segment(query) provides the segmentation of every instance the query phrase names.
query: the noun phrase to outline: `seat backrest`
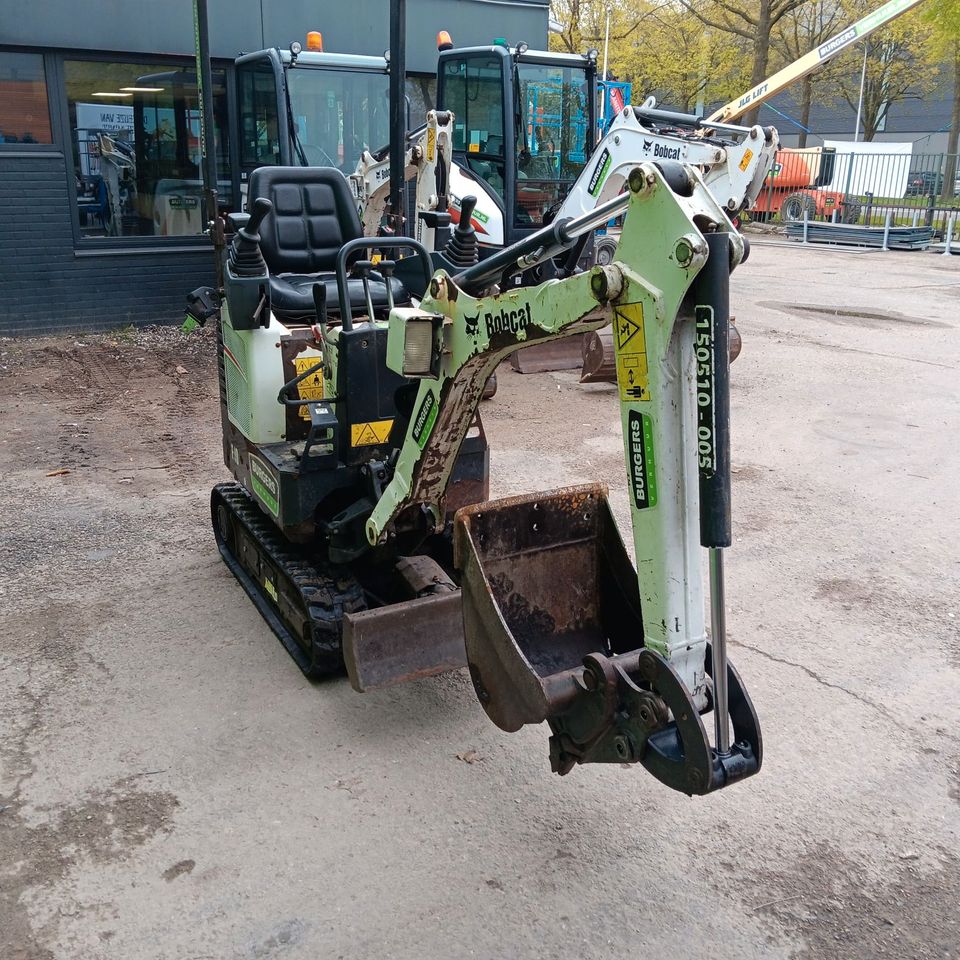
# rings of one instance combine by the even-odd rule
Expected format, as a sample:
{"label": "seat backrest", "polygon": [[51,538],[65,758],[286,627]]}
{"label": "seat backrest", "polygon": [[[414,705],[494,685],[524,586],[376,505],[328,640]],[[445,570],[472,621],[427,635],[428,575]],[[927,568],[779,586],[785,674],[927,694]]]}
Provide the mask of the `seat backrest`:
{"label": "seat backrest", "polygon": [[250,174],[247,195],[249,209],[256,198],[265,197],[273,202],[273,210],[265,219],[260,229],[262,254],[271,272],[307,274],[334,270],[336,255],[343,244],[363,235],[354,199],[347,180],[340,171],[332,167],[294,167],[266,166],[257,168]]}

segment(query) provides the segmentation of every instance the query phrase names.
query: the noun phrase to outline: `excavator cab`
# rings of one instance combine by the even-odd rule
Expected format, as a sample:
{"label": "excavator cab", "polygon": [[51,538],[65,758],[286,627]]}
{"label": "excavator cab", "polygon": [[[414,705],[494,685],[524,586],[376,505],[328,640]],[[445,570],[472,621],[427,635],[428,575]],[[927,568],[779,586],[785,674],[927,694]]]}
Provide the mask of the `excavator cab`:
{"label": "excavator cab", "polygon": [[510,245],[547,223],[582,173],[595,144],[596,116],[596,60],[591,57],[528,50],[525,43],[512,48],[503,40],[489,46],[440,51],[438,70],[437,106],[455,115],[453,143],[454,170],[452,188],[456,216],[456,198],[481,191],[503,213],[504,235],[496,238],[487,232],[487,222],[476,212],[473,219],[482,244]]}
{"label": "excavator cab", "polygon": [[333,166],[347,174],[352,173],[363,150],[389,141],[389,81],[385,58],[331,53],[315,49],[299,50],[299,43],[288,49],[272,48],[240,56],[236,62],[237,101],[240,126],[238,139],[241,179],[245,183],[257,166]]}

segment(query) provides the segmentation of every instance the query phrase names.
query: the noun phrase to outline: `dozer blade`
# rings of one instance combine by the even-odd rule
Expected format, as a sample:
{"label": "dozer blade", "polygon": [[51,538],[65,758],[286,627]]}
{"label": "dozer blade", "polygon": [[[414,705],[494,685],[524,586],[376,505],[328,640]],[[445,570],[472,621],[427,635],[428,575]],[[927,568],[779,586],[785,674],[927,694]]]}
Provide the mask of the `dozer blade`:
{"label": "dozer blade", "polygon": [[463,635],[460,592],[422,597],[360,612],[347,614],[344,618],[343,637],[343,653],[349,679],[354,689],[363,692],[458,669],[466,666]]}
{"label": "dozer blade", "polygon": [[605,485],[592,484],[461,508],[455,519],[455,561],[460,572],[467,661],[478,698],[492,721],[509,732],[547,719],[551,728],[550,752],[553,771],[564,775],[580,762],[640,762],[666,785],[690,794],[709,792],[759,770],[762,749],[755,712],[734,671],[730,668],[730,713],[738,749],[721,757],[711,747],[691,694],[667,659],[645,647],[638,580],[611,513]]}

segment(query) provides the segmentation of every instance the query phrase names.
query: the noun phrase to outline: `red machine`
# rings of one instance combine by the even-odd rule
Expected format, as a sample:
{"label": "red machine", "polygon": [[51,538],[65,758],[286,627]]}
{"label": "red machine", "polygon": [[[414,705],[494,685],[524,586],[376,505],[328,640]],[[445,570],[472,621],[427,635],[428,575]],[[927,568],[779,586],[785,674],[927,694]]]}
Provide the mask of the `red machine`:
{"label": "red machine", "polygon": [[832,219],[834,210],[839,210],[838,219],[846,224],[858,222],[861,211],[861,203],[856,197],[847,197],[841,192],[824,189],[833,179],[836,157],[835,149],[818,147],[809,149],[781,149],[765,184],[749,213],[753,220],[763,221],[778,213],[783,222],[802,222],[806,214],[808,220]]}

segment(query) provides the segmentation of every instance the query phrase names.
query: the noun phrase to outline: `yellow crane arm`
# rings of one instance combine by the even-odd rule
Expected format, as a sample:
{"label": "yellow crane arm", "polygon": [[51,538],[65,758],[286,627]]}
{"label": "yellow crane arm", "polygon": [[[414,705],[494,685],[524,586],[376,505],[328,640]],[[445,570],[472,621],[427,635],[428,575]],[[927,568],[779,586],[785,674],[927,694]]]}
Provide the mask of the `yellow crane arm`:
{"label": "yellow crane arm", "polygon": [[751,109],[760,105],[844,50],[882,26],[916,6],[922,0],[891,0],[851,26],[844,29],[789,65],[711,114],[706,122],[730,123]]}

